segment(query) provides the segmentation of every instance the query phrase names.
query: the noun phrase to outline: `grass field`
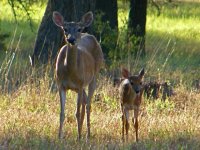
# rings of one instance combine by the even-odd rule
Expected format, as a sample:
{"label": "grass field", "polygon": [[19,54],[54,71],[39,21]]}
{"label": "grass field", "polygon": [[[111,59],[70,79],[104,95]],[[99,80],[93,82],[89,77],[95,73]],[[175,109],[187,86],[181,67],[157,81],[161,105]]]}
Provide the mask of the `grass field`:
{"label": "grass field", "polygon": [[[33,33],[24,17],[19,18],[19,23],[17,26],[13,17],[6,16],[12,16],[10,8],[4,2],[2,8],[0,8],[1,32],[5,33],[9,33],[10,37],[6,40],[7,46],[7,50],[0,51],[0,149],[94,149],[151,149],[196,150],[200,149],[200,92],[192,89],[192,82],[196,79],[200,79],[200,10],[199,11],[200,3],[188,3],[175,2],[168,4],[165,3],[161,5],[161,15],[157,16],[156,8],[149,6],[148,11],[146,31],[146,41],[147,57],[143,60],[138,60],[139,67],[143,65],[148,72],[145,76],[146,82],[151,77],[157,78],[161,81],[167,80],[178,83],[174,88],[175,95],[164,102],[160,100],[155,101],[147,100],[144,96],[139,117],[139,143],[135,142],[133,125],[131,126],[129,142],[123,143],[121,140],[121,117],[117,93],[110,80],[106,78],[103,74],[99,75],[98,85],[92,105],[91,122],[91,133],[92,135],[90,143],[85,143],[86,127],[83,128],[83,137],[79,143],[76,139],[77,133],[75,114],[75,93],[68,91],[67,98],[66,113],[67,115],[64,127],[65,138],[61,140],[58,139],[59,115],[59,98],[58,94],[54,92],[50,92],[50,86],[52,82],[52,78],[48,67],[43,75],[39,70],[32,70],[29,66],[28,55],[32,53],[35,38],[37,29],[44,10],[38,11],[37,7],[33,6],[38,14],[34,16],[34,31]],[[120,15],[125,16],[127,12],[120,9]],[[119,5],[121,9],[126,6]]]}

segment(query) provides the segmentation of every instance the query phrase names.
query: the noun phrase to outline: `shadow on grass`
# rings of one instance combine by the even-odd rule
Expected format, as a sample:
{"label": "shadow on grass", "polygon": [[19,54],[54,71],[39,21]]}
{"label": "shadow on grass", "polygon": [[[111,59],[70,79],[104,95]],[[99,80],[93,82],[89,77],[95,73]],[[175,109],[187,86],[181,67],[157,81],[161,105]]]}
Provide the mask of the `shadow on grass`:
{"label": "shadow on grass", "polygon": [[165,139],[156,141],[150,140],[145,140],[138,143],[135,143],[130,146],[130,149],[135,150],[143,150],[154,149],[171,150],[185,149],[190,150],[198,150],[200,147],[199,139],[183,137],[179,137],[177,138]]}
{"label": "shadow on grass", "polygon": [[75,137],[66,137],[62,139],[58,139],[57,134],[55,137],[41,136],[33,132],[32,133],[28,133],[26,134],[28,135],[24,136],[19,133],[15,133],[15,135],[8,135],[5,137],[1,137],[0,135],[0,149],[35,149],[40,150],[40,149],[44,150],[49,149],[47,150],[54,149],[103,149],[118,149],[121,147],[119,141],[114,137],[107,135],[103,135],[104,138],[98,138],[94,136],[92,137],[91,138],[90,142],[86,142],[86,138],[84,137],[78,142]]}
{"label": "shadow on grass", "polygon": [[188,136],[184,136],[181,134],[171,138],[164,138],[158,137],[156,137],[161,139],[141,139],[138,143],[134,142],[131,142],[132,139],[129,140],[129,142],[122,143],[122,141],[117,137],[113,137],[112,134],[108,135],[107,134],[103,135],[99,135],[102,137],[94,136],[92,137],[89,143],[85,141],[87,139],[83,138],[82,138],[80,142],[76,142],[78,141],[72,137],[65,138],[61,139],[59,139],[55,136],[56,137],[41,136],[33,132],[31,132],[24,136],[19,133],[15,133],[15,135],[9,135],[6,137],[0,137],[0,149],[35,149],[39,150],[48,149],[48,150],[53,149],[84,149],[82,150],[89,149],[106,149],[110,150],[123,149],[140,150],[157,149],[169,150],[186,149],[198,150],[200,147],[199,139],[197,137],[189,135]]}

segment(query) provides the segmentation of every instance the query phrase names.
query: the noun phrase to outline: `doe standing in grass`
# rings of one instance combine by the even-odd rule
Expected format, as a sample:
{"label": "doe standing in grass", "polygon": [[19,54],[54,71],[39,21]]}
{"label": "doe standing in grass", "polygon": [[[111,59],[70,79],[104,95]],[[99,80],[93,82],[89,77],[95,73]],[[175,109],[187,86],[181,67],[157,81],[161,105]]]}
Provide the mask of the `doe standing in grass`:
{"label": "doe standing in grass", "polygon": [[[66,43],[60,50],[57,57],[56,64],[56,79],[59,92],[60,100],[60,104],[61,108],[60,117],[59,138],[61,138],[63,133],[62,132],[63,123],[65,118],[65,115],[66,91],[70,89],[74,91],[78,94],[77,99],[76,114],[78,133],[78,138],[80,141],[82,128],[85,112],[85,107],[86,107],[87,119],[87,140],[90,136],[90,119],[91,99],[93,95],[96,85],[96,76],[100,69],[104,61],[103,56],[102,50],[99,44],[94,36],[86,33],[82,33],[85,27],[90,26],[93,20],[93,13],[91,12],[86,13],[82,18],[80,22],[66,22],[63,17],[59,12],[55,11],[53,13],[53,20],[56,25],[62,29],[66,42]],[[86,86],[88,86],[88,94],[86,94],[85,89]]]}
{"label": "doe standing in grass", "polygon": [[144,74],[144,69],[141,70],[138,75],[131,76],[130,72],[126,69],[123,68],[122,71],[122,75],[124,79],[121,83],[119,88],[120,94],[120,99],[122,115],[122,139],[124,142],[124,127],[126,131],[126,140],[128,140],[129,122],[129,112],[130,110],[134,110],[134,113],[132,118],[132,122],[133,122],[136,134],[135,135],[136,141],[138,141],[138,121],[139,109],[141,102],[143,91],[142,81]]}

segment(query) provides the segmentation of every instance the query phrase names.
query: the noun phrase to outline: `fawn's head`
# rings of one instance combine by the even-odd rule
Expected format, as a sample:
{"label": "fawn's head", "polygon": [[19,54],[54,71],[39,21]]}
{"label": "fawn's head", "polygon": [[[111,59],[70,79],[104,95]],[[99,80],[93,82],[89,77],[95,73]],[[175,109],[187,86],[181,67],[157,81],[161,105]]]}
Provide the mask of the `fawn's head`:
{"label": "fawn's head", "polygon": [[83,31],[85,27],[89,27],[91,24],[93,20],[93,13],[91,12],[87,12],[84,16],[83,14],[82,18],[80,22],[66,22],[63,17],[59,12],[55,11],[53,12],[53,16],[52,18],[54,23],[63,30],[65,37],[66,42],[68,42],[73,45],[76,43],[77,43],[81,36],[81,32]]}
{"label": "fawn's head", "polygon": [[122,70],[122,74],[123,78],[128,79],[133,89],[137,94],[140,93],[140,92],[142,88],[142,80],[144,76],[144,68],[140,70],[139,74],[138,75],[134,75],[132,76],[128,70],[124,68]]}

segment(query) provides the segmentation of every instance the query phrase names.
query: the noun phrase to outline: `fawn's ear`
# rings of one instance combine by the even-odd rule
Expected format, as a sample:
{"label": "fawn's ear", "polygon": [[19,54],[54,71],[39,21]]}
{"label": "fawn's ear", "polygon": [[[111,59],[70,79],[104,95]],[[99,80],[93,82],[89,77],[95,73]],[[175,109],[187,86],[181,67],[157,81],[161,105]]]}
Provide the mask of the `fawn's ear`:
{"label": "fawn's ear", "polygon": [[82,16],[81,23],[85,26],[83,27],[88,27],[92,24],[93,18],[93,13],[90,11],[88,12],[84,15]]}
{"label": "fawn's ear", "polygon": [[122,69],[122,75],[124,78],[128,78],[130,75],[130,73],[127,69],[123,68]]}
{"label": "fawn's ear", "polygon": [[143,77],[145,73],[144,68],[142,68],[139,73],[140,78],[144,78]]}
{"label": "fawn's ear", "polygon": [[64,24],[64,18],[63,17],[59,12],[55,11],[53,13],[53,18],[52,16],[53,21],[57,26],[62,27]]}

